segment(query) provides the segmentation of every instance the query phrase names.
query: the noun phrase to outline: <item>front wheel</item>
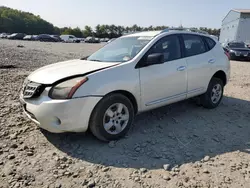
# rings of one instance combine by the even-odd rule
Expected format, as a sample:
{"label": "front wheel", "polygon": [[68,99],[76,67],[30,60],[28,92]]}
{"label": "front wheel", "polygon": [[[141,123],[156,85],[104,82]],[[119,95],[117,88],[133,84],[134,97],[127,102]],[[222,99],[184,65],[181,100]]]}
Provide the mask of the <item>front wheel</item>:
{"label": "front wheel", "polygon": [[201,99],[200,101],[203,107],[210,109],[216,108],[220,103],[223,97],[224,89],[224,85],[221,79],[217,78],[212,78],[210,82],[207,90],[205,94],[204,94],[199,98]]}
{"label": "front wheel", "polygon": [[126,135],[126,134],[129,130],[131,127],[134,117],[134,109],[132,104],[129,99],[125,96],[121,94],[111,94],[106,96],[97,104],[97,105],[94,109],[91,116],[89,124],[90,129],[93,134],[99,139],[105,141],[116,140]]}

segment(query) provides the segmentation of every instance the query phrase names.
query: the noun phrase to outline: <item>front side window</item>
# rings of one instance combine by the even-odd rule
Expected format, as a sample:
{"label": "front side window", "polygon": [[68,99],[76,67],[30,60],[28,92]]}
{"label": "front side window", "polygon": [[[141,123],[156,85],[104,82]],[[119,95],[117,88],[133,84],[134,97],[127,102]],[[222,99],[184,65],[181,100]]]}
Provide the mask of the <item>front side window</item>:
{"label": "front side window", "polygon": [[175,60],[181,58],[181,52],[179,40],[177,36],[175,35],[171,36],[167,36],[161,39],[149,50],[149,54],[148,55],[155,53],[162,53],[164,56],[164,62]]}
{"label": "front side window", "polygon": [[205,52],[206,52],[205,44],[204,43],[201,37],[197,35],[183,35],[185,54],[187,57],[195,55],[201,54]]}
{"label": "front side window", "polygon": [[99,50],[87,58],[87,60],[91,61],[108,62],[125,62],[130,60],[134,58],[148,43],[153,37],[138,36],[128,37],[130,36],[126,37],[122,37],[117,39],[110,43],[109,43]]}

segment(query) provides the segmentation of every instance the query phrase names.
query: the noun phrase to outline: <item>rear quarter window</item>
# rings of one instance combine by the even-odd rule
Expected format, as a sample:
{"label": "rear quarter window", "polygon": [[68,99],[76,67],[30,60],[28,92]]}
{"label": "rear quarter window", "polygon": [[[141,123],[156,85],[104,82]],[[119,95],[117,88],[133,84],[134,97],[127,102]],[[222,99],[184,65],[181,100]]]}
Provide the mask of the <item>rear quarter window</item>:
{"label": "rear quarter window", "polygon": [[210,50],[216,45],[216,43],[213,39],[206,37],[205,36],[205,40]]}

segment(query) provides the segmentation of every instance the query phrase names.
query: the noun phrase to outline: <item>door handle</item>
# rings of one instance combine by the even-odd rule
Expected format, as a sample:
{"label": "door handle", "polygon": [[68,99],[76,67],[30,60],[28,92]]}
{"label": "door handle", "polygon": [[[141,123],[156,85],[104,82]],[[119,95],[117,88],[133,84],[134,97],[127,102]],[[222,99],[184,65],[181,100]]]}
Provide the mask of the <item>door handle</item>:
{"label": "door handle", "polygon": [[215,59],[211,59],[207,62],[211,64],[215,63]]}
{"label": "door handle", "polygon": [[186,68],[186,66],[181,66],[177,68],[177,71],[184,71]]}

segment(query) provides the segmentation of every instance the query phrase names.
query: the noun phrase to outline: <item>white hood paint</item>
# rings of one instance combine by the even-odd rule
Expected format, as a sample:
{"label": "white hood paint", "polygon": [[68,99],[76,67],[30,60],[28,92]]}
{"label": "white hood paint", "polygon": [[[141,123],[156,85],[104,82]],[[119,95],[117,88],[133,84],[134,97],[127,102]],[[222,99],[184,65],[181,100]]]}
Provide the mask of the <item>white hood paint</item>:
{"label": "white hood paint", "polygon": [[28,79],[34,82],[45,84],[51,84],[61,79],[72,76],[76,75],[83,74],[93,71],[111,66],[116,64],[117,63],[102,62],[98,62],[82,60],[76,59],[77,60],[73,60],[61,62],[45,66],[35,71],[29,75]]}

